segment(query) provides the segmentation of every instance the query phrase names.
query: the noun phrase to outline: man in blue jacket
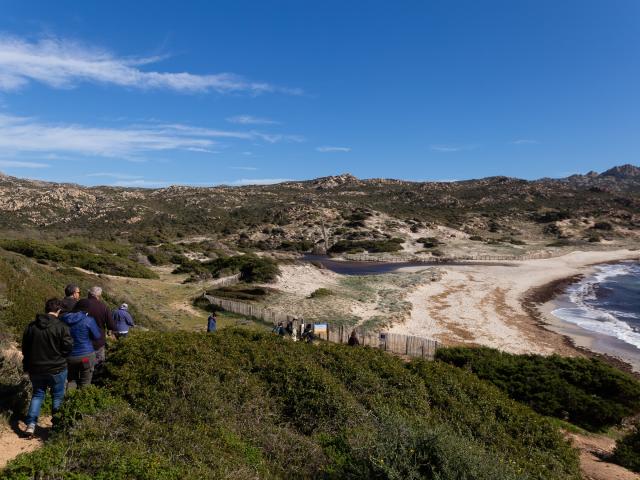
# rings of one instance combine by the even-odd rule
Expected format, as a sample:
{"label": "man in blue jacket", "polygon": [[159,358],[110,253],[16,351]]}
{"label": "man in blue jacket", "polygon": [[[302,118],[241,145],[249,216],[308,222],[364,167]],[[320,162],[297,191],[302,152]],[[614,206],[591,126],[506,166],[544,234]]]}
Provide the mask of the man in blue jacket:
{"label": "man in blue jacket", "polygon": [[67,363],[66,358],[72,350],[73,341],[67,326],[57,318],[63,306],[59,299],[49,299],[45,305],[45,314],[38,314],[35,320],[26,327],[22,340],[23,366],[24,371],[29,374],[33,389],[33,394],[25,422],[27,426],[25,433],[30,436],[34,434],[39,414],[47,389],[51,388],[52,398],[52,407],[54,413],[58,410],[63,400],[67,375]]}
{"label": "man in blue jacket", "polygon": [[123,303],[119,308],[113,312],[113,322],[115,330],[115,336],[119,339],[128,335],[130,327],[135,326],[134,321],[131,315],[128,310],[128,304]]}
{"label": "man in blue jacket", "polygon": [[82,305],[77,305],[73,312],[67,313],[62,316],[62,321],[68,325],[73,339],[73,347],[70,355],[67,359],[68,371],[69,388],[83,388],[91,383],[94,368],[96,364],[96,356],[93,342],[100,339],[102,335],[100,330],[94,318],[87,313],[86,309],[82,310]]}

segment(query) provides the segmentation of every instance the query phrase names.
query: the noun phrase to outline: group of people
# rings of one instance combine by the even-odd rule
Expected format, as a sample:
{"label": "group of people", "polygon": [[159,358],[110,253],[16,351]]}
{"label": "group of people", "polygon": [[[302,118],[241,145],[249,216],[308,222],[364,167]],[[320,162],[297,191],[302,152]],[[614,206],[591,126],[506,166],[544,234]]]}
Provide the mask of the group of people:
{"label": "group of people", "polygon": [[66,389],[82,388],[92,383],[95,374],[99,373],[106,359],[105,350],[107,332],[112,332],[117,339],[128,335],[130,327],[136,326],[125,302],[112,312],[102,299],[102,288],[97,286],[89,288],[87,298],[81,299],[81,292],[79,286],[71,284],[65,288],[65,297],[61,300],[55,297],[46,301],[44,314],[37,314],[35,320],[26,327],[22,339],[23,369],[30,377],[33,392],[31,401],[25,421],[26,427],[25,433],[30,436],[34,434],[43,401],[47,390],[51,389],[53,413],[60,409]]}
{"label": "group of people", "polygon": [[[299,336],[300,340],[307,343],[312,343],[317,337],[313,330],[313,324],[305,324],[296,318],[296,322],[292,321],[288,321],[285,327],[284,322],[279,322],[273,327],[272,332],[281,336],[289,336],[294,341],[298,341],[298,329],[295,324],[296,323],[300,322],[300,328],[301,332]],[[348,346],[356,346],[360,344],[356,331],[353,329],[347,342]]]}

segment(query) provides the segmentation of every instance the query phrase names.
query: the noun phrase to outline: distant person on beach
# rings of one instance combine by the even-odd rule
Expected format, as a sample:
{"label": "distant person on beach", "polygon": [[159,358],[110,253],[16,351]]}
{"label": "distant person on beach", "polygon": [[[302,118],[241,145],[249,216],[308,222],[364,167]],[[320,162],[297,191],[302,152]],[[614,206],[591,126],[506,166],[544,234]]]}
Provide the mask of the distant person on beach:
{"label": "distant person on beach", "polygon": [[349,338],[347,343],[348,343],[349,346],[356,346],[360,345],[360,343],[355,330],[352,330],[352,331]]}
{"label": "distant person on beach", "polygon": [[74,284],[70,284],[65,287],[65,296],[62,302],[62,309],[63,313],[73,311],[76,304],[80,298],[80,288]]}
{"label": "distant person on beach", "polygon": [[313,325],[311,324],[306,324],[304,328],[304,332],[302,333],[301,340],[305,341],[307,343],[312,343],[315,339],[316,337],[312,329],[313,329]]}
{"label": "distant person on beach", "polygon": [[51,389],[52,399],[52,407],[54,414],[59,409],[64,397],[67,374],[67,356],[72,352],[73,340],[68,328],[58,317],[62,309],[62,302],[58,299],[54,298],[47,301],[45,305],[45,314],[38,314],[33,322],[26,327],[22,338],[23,370],[28,373],[32,384],[33,392],[28,412],[25,421],[27,426],[25,432],[29,436],[34,435],[37,422],[47,389]]}
{"label": "distant person on beach", "polygon": [[278,322],[278,324],[274,327],[272,331],[280,336],[284,336],[285,334],[285,328],[284,330],[283,322]]}
{"label": "distant person on beach", "polygon": [[96,356],[94,344],[103,335],[94,318],[89,315],[87,304],[82,302],[78,302],[73,312],[65,313],[62,317],[62,321],[69,327],[71,335],[73,338],[73,348],[69,357],[67,358],[68,370],[69,389],[82,388],[87,386],[91,383],[96,363]]}
{"label": "distant person on beach", "polygon": [[208,318],[207,325],[207,332],[210,333],[215,332],[217,328],[217,320],[216,311],[212,312]]}
{"label": "distant person on beach", "polygon": [[97,285],[89,289],[87,298],[78,301],[75,308],[85,312],[94,319],[102,335],[93,341],[94,348],[96,356],[96,363],[94,371],[94,377],[100,374],[104,363],[106,359],[105,348],[107,330],[113,331],[114,330],[111,312],[107,306],[102,300],[103,289]]}
{"label": "distant person on beach", "polygon": [[119,308],[113,312],[113,321],[115,330],[115,334],[118,339],[125,337],[128,335],[130,327],[135,327],[134,321],[132,316],[128,310],[128,303],[123,303]]}

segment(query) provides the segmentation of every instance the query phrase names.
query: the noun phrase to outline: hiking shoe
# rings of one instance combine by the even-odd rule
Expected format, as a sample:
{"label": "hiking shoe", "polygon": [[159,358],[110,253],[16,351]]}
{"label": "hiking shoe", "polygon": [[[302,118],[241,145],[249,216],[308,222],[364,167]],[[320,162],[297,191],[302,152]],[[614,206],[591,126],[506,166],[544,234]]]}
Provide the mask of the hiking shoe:
{"label": "hiking shoe", "polygon": [[32,424],[27,425],[27,427],[25,431],[25,434],[28,436],[32,436],[36,433],[35,432],[36,425],[32,423]]}

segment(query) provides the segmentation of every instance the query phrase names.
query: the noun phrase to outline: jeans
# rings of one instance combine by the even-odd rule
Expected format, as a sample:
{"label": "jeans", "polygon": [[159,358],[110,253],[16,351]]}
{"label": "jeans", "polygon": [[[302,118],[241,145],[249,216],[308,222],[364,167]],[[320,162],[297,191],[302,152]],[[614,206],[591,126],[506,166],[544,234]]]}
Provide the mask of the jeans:
{"label": "jeans", "polygon": [[28,413],[25,420],[26,425],[36,424],[47,389],[51,389],[53,400],[53,413],[57,412],[63,400],[65,389],[65,384],[67,376],[67,369],[55,374],[34,374],[30,375],[33,391],[32,397]]}
{"label": "jeans", "polygon": [[96,357],[94,352],[81,356],[67,358],[68,368],[68,378],[69,382],[68,389],[83,388],[91,383],[94,368],[96,363]]}

